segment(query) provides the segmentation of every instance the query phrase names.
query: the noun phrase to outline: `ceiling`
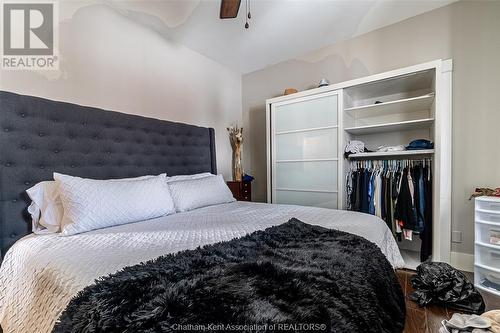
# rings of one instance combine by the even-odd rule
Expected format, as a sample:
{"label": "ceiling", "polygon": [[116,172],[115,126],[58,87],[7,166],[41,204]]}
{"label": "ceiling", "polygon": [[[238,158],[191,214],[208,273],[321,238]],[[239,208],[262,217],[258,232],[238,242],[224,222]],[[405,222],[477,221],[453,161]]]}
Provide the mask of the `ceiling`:
{"label": "ceiling", "polygon": [[242,1],[237,19],[219,20],[220,0],[134,0],[112,0],[111,5],[129,18],[158,32],[166,39],[180,43],[240,73],[248,73],[282,61],[303,55],[308,52],[394,23],[448,4],[455,0],[263,0],[250,0],[250,4],[252,16],[249,30],[244,29],[245,17],[245,0]]}

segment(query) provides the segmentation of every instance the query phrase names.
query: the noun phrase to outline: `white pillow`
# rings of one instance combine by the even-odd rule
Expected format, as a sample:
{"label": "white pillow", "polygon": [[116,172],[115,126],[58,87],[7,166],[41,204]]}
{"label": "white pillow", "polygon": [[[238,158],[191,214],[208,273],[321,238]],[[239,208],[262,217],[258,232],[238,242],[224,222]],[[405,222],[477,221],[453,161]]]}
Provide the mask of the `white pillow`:
{"label": "white pillow", "polygon": [[222,175],[212,176],[184,181],[172,182],[168,184],[177,211],[182,212],[206,206],[226,203],[235,201],[234,197],[224,181]]}
{"label": "white pillow", "polygon": [[[64,212],[58,189],[58,184],[54,181],[42,181],[26,191],[32,201],[28,209],[28,211],[32,218],[32,230],[35,234],[52,233],[60,232],[61,223]],[[149,175],[131,178],[115,179],[110,179],[110,181],[129,181],[145,179],[158,176]],[[164,177],[166,177],[166,173],[158,175]]]}
{"label": "white pillow", "polygon": [[127,180],[98,180],[75,177],[54,173],[54,178],[59,186],[59,191],[64,211],[61,227],[62,235],[71,235],[91,230],[150,219],[173,213],[175,209],[164,175],[150,177],[145,179]]}
{"label": "white pillow", "polygon": [[211,176],[215,176],[214,175],[208,172],[204,172],[206,173],[201,173],[189,175],[185,175],[169,176],[167,178],[167,183],[169,183],[179,181],[183,181],[197,179],[203,178]]}

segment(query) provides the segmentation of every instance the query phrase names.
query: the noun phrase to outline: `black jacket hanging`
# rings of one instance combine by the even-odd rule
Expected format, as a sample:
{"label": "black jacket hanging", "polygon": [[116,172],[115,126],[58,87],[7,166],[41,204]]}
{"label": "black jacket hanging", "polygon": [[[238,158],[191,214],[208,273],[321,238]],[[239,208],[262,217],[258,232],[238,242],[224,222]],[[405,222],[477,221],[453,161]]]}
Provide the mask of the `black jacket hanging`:
{"label": "black jacket hanging", "polygon": [[364,213],[369,213],[369,206],[368,189],[368,185],[370,180],[370,176],[368,170],[366,169],[362,169],[361,172],[361,204],[360,211]]}
{"label": "black jacket hanging", "polygon": [[416,226],[416,220],[414,212],[414,208],[411,194],[409,186],[408,176],[409,168],[404,168],[401,183],[401,187],[396,206],[394,217],[398,220],[403,222],[403,228],[405,229],[414,230]]}

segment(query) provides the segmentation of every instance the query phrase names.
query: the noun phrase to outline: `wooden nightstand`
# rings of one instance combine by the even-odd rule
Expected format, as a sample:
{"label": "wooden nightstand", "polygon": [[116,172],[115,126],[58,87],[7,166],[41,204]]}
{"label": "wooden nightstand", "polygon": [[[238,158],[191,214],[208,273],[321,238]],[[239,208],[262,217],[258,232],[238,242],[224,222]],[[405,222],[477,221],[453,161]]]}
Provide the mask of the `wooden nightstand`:
{"label": "wooden nightstand", "polygon": [[228,181],[227,184],[229,188],[233,194],[234,198],[239,201],[251,201],[251,182],[235,181]]}

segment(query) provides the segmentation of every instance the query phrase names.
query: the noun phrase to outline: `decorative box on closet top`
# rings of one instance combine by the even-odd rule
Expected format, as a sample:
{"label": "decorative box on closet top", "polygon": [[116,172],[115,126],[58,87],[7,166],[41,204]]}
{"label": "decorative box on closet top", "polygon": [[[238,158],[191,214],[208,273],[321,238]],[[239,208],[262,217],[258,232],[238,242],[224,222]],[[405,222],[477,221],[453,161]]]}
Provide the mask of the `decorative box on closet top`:
{"label": "decorative box on closet top", "polygon": [[475,244],[474,267],[474,281],[477,288],[494,294],[500,297],[500,198],[483,196],[475,199]]}
{"label": "decorative box on closet top", "polygon": [[[346,209],[345,180],[351,160],[373,159],[432,158],[433,171],[433,249],[432,260],[450,262],[451,236],[451,138],[452,60],[437,60],[421,64],[270,99],[266,101],[267,164],[268,202],[296,204],[342,209]],[[351,155],[347,161],[343,156],[343,149],[349,140],[361,140],[369,147],[405,145],[415,139],[427,139],[434,142],[434,149],[363,153]]]}

